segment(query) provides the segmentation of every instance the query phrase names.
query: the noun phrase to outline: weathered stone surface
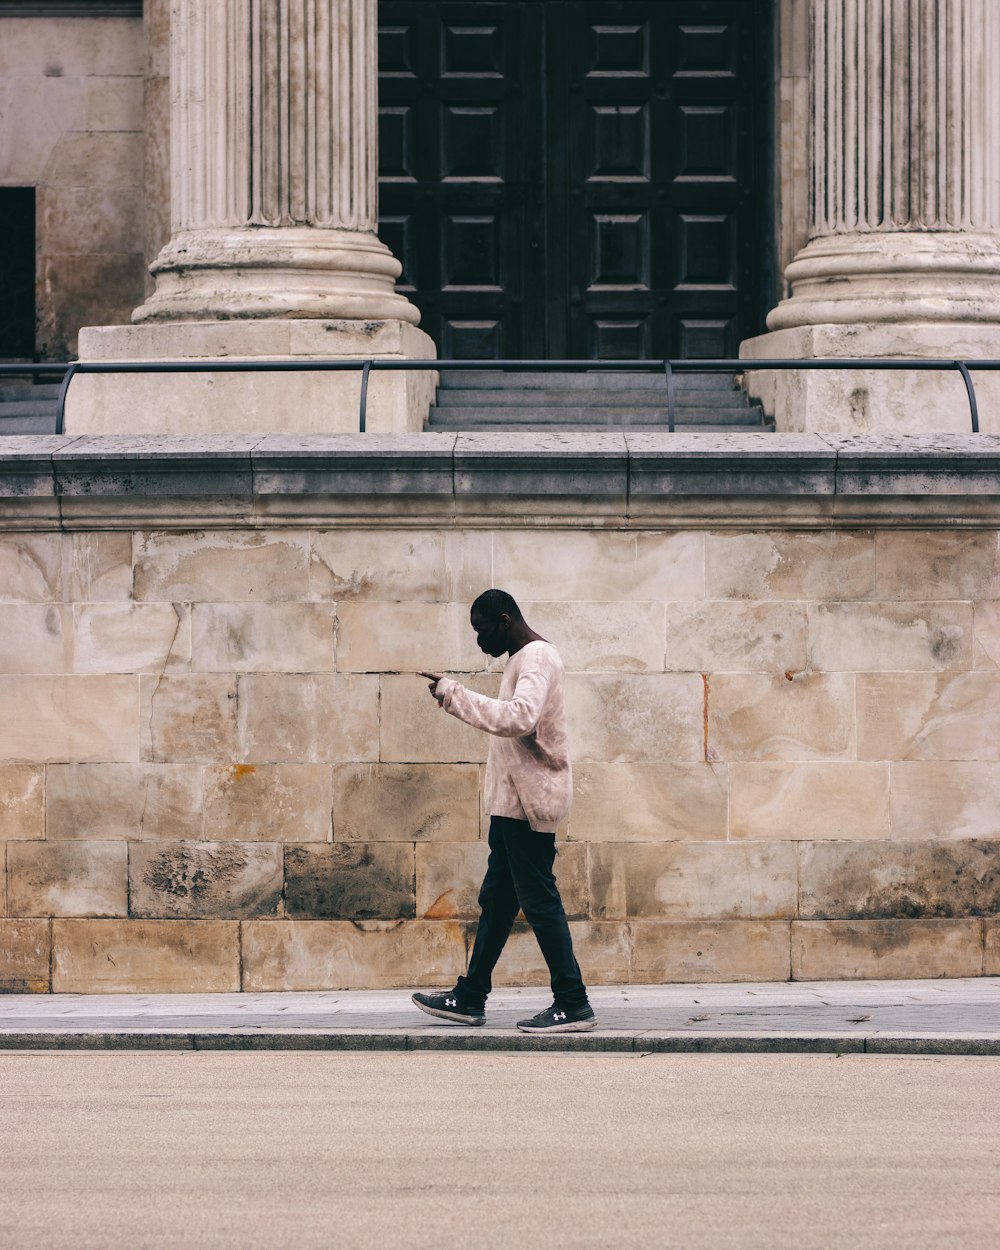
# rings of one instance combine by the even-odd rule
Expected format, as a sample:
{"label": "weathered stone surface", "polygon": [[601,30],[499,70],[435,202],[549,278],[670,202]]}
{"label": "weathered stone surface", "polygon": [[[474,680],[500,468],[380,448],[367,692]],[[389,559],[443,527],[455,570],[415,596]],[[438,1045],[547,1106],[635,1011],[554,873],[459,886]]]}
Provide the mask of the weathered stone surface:
{"label": "weathered stone surface", "polygon": [[252,764],[219,765],[206,768],[204,782],[204,838],[212,841],[309,842],[326,842],[331,834],[332,786],[331,770],[327,764]]}
{"label": "weathered stone surface", "polygon": [[787,843],[736,845],[728,843],[663,843],[647,845],[596,844],[590,847],[590,880],[591,914],[596,919],[683,920],[789,919],[796,915],[796,874],[795,847]]}
{"label": "weathered stone surface", "polygon": [[46,834],[45,805],[45,775],[42,767],[26,765],[0,765],[0,842],[22,839],[34,840],[44,838]]}
{"label": "weathered stone surface", "polygon": [[1000,913],[1000,842],[964,840],[943,842],[806,843],[799,846],[799,917],[806,920],[821,919],[872,920],[900,918],[952,918],[992,915]]}
{"label": "weathered stone surface", "polygon": [[493,580],[519,601],[569,603],[603,600],[612,603],[703,599],[705,536],[697,532],[667,533],[637,533],[590,531],[553,531],[540,536],[536,531],[500,530],[493,535]]}
{"label": "weathered stone surface", "polygon": [[134,676],[29,676],[0,676],[0,706],[5,710],[0,725],[0,760],[51,761],[131,761],[139,759],[139,689]]}
{"label": "weathered stone surface", "polygon": [[479,768],[473,764],[369,764],[338,765],[333,772],[334,798],[334,836],[337,841],[432,841],[437,842],[476,841],[479,837]]}
{"label": "weathered stone surface", "polygon": [[735,763],[730,766],[731,788],[730,836],[735,839],[767,840],[874,839],[889,837],[888,808],[889,773],[887,764],[865,763]]}
{"label": "weathered stone surface", "polygon": [[[487,753],[487,736],[460,721],[437,706],[428,691],[428,684],[423,677],[408,675],[383,675],[380,680],[380,757],[383,761],[420,763],[427,762],[457,763],[484,761]],[[496,697],[499,687],[499,678],[491,674],[472,677],[456,673],[458,680],[471,689]]]}
{"label": "weathered stone surface", "polygon": [[633,922],[629,926],[633,947],[631,978],[634,983],[783,981],[789,979],[789,920],[731,920],[711,922],[681,921],[655,921]]}
{"label": "weathered stone surface", "polygon": [[252,921],[242,924],[243,990],[254,992],[451,985],[466,968],[466,925],[456,921],[401,921],[385,924],[357,924],[347,921]]}
{"label": "weathered stone surface", "polygon": [[902,762],[890,764],[890,823],[893,838],[905,840],[968,838],[1000,838],[1000,804],[996,801],[1000,788],[1000,764],[993,762]]}
{"label": "weathered stone surface", "polygon": [[671,673],[655,675],[570,675],[564,684],[572,757],[576,759],[608,762],[649,761],[687,762],[704,759],[704,695],[702,679],[698,674]]}
{"label": "weathered stone surface", "polygon": [[209,603],[195,605],[192,611],[192,669],[202,672],[330,672],[334,667],[335,611],[330,605],[306,603],[241,603],[231,604]]}
{"label": "weathered stone surface", "polygon": [[1000,601],[984,601],[974,603],[973,607],[974,619],[975,647],[974,668],[993,670],[1000,668]]}
{"label": "weathered stone surface", "polygon": [[217,762],[239,758],[237,712],[237,678],[230,675],[179,675],[162,677],[147,676],[140,679],[142,703],[143,758],[153,762]]}
{"label": "weathered stone surface", "polygon": [[0,919],[0,993],[46,993],[50,987],[50,921],[42,919]]}
{"label": "weathered stone surface", "polygon": [[978,919],[935,920],[894,919],[890,920],[798,921],[792,922],[792,978],[796,980],[929,978],[945,976],[965,977],[981,975],[983,970],[983,922]]}
{"label": "weathered stone surface", "polygon": [[758,600],[781,599],[833,601],[871,598],[875,588],[875,536],[870,533],[822,532],[812,533],[778,533],[710,534],[706,540],[706,598],[711,599],[741,599]]}
{"label": "weathered stone surface", "polygon": [[253,918],[277,915],[282,895],[283,874],[281,846],[273,843],[151,842],[133,844],[129,850],[129,914],[137,918],[227,919]]}
{"label": "weathered stone surface", "polygon": [[170,838],[197,838],[201,837],[204,797],[203,768],[194,765],[94,764],[48,764],[45,785],[45,836],[51,840],[95,839],[101,841]]}
{"label": "weathered stone surface", "polygon": [[132,534],[128,532],[98,532],[75,532],[63,536],[62,555],[62,575],[63,597],[68,602],[89,602],[102,603],[128,601],[132,592]]}
{"label": "weathered stone surface", "polygon": [[995,531],[969,532],[953,530],[940,532],[880,532],[876,539],[879,598],[887,600],[979,600],[1000,598],[1000,551]]}
{"label": "weathered stone surface", "polygon": [[379,734],[379,680],[376,676],[349,674],[249,674],[238,677],[240,755],[235,757],[251,763],[281,762],[337,763],[378,759]]}
{"label": "weathered stone surface", "polygon": [[586,761],[574,765],[574,803],[569,819],[567,837],[586,842],[640,842],[723,839],[727,838],[729,781],[727,765],[699,763],[605,763]]}
{"label": "weathered stone surface", "polygon": [[222,993],[240,990],[239,923],[235,921],[127,920],[66,920],[52,922],[53,967],[51,984],[55,993],[164,993],[175,992]]}
{"label": "weathered stone surface", "polygon": [[408,843],[364,843],[285,846],[285,909],[288,916],[297,919],[393,920],[411,918],[415,915],[413,847]]}
{"label": "weathered stone surface", "polygon": [[846,760],[855,756],[855,677],[851,674],[788,673],[784,674],[713,674],[708,683],[708,757],[713,760]]}
{"label": "weathered stone surface", "polygon": [[278,602],[309,599],[310,538],[307,532],[270,533],[250,530],[212,531],[187,533],[151,532],[137,534],[135,546],[135,596],[137,600],[212,602],[237,602],[246,601]]}
{"label": "weathered stone surface", "polygon": [[779,672],[794,671],[806,667],[806,613],[803,605],[786,603],[715,601],[699,604],[666,604],[666,668],[673,671],[710,673],[722,670]]}
{"label": "weathered stone surface", "polygon": [[[627,926],[617,922],[571,921],[570,928],[575,954],[586,984],[621,984],[629,980],[630,946]],[[493,975],[493,986],[514,985],[550,986],[550,976],[533,933],[525,922],[518,920]],[[539,1010],[551,1000],[550,995],[537,1005]]]}
{"label": "weathered stone surface", "polygon": [[71,654],[72,629],[71,624],[71,610],[64,606],[55,604],[0,604],[0,674],[65,674],[72,671]]}
{"label": "weathered stone surface", "polygon": [[820,604],[809,607],[809,667],[822,671],[853,671],[874,672],[900,670],[935,671],[969,669],[973,661],[973,621],[971,603],[934,603]]}
{"label": "weathered stone surface", "polygon": [[127,845],[123,842],[46,842],[10,842],[7,849],[8,911],[11,916],[90,916],[105,917],[126,916],[128,909],[127,864]]}
{"label": "weathered stone surface", "polygon": [[382,601],[453,602],[467,605],[491,583],[492,534],[480,531],[384,530],[321,530],[313,535],[310,575],[310,597],[325,600],[374,599]]}
{"label": "weathered stone surface", "polygon": [[62,538],[59,534],[6,533],[0,535],[0,602],[26,603],[47,603],[60,600],[62,595]]}
{"label": "weathered stone surface", "polygon": [[463,604],[390,603],[371,601],[355,601],[339,604],[338,611],[337,667],[340,672],[367,672],[474,671],[483,667],[487,660],[478,647],[469,620],[469,608]]}
{"label": "weathered stone surface", "polygon": [[859,675],[857,700],[859,757],[863,759],[1000,761],[1000,673],[978,671],[952,674],[909,673],[878,673]]}
{"label": "weathered stone surface", "polygon": [[191,660],[191,621],[189,608],[182,604],[111,604],[77,604],[72,609],[72,642],[73,670],[80,673],[172,673],[188,670]]}
{"label": "weathered stone surface", "polygon": [[549,603],[543,602],[519,604],[532,627],[557,647],[568,671],[662,672],[664,665],[664,608],[662,604],[637,602],[617,603]]}
{"label": "weathered stone surface", "polygon": [[1000,919],[996,918],[983,920],[984,932],[984,955],[983,976],[1000,976]]}

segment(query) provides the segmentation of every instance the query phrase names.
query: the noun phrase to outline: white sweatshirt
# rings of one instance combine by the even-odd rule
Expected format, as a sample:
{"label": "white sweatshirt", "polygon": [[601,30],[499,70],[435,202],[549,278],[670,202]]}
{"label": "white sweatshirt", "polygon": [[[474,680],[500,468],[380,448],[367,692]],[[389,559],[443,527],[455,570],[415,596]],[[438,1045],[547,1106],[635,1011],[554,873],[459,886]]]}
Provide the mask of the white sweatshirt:
{"label": "white sweatshirt", "polygon": [[450,678],[441,678],[436,689],[446,711],[461,720],[492,735],[489,746],[484,795],[488,814],[526,820],[535,831],[552,832],[569,811],[573,791],[563,693],[563,665],[557,650],[549,642],[532,640],[507,660],[497,700],[472,691]]}

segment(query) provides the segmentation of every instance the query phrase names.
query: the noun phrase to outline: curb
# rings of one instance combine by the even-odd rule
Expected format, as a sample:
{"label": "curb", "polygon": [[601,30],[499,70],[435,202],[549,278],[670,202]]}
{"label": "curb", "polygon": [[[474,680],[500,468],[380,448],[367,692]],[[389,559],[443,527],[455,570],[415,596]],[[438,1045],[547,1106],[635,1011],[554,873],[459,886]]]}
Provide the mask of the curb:
{"label": "curb", "polygon": [[774,1036],[708,1035],[668,1033],[598,1033],[549,1036],[508,1032],[452,1031],[432,1032],[337,1032],[269,1031],[265,1032],[105,1031],[75,1032],[64,1030],[43,1032],[0,1032],[0,1053],[7,1051],[297,1051],[490,1052],[501,1053],[562,1052],[647,1054],[670,1053],[876,1054],[1000,1056],[1000,1037]]}

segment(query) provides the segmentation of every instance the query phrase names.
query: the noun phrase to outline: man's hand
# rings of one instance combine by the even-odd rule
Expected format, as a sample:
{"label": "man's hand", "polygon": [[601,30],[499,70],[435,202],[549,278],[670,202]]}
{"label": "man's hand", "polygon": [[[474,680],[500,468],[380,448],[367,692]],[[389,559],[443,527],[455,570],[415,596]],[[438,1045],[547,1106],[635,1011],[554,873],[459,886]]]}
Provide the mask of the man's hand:
{"label": "man's hand", "polygon": [[438,683],[441,679],[441,675],[432,673],[423,672],[419,674],[429,680],[429,691],[433,697],[437,700],[439,706],[443,706],[443,699],[438,695],[437,690]]}

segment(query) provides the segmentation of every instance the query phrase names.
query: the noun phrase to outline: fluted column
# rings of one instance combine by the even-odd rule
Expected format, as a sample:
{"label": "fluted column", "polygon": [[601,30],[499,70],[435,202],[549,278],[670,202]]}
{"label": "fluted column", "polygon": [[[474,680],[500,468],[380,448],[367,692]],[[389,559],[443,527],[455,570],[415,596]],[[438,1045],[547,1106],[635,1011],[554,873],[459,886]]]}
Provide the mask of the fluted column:
{"label": "fluted column", "polygon": [[835,323],[1000,322],[1000,22],[999,0],[812,0],[811,78],[812,82],[811,210],[810,241],[785,272],[793,293],[767,317],[770,330]]}
{"label": "fluted column", "polygon": [[173,0],[171,28],[171,239],[152,266],[156,291],[132,316],[136,322],[257,318],[305,318],[419,321],[417,309],[393,289],[401,267],[377,237],[376,0]]}

